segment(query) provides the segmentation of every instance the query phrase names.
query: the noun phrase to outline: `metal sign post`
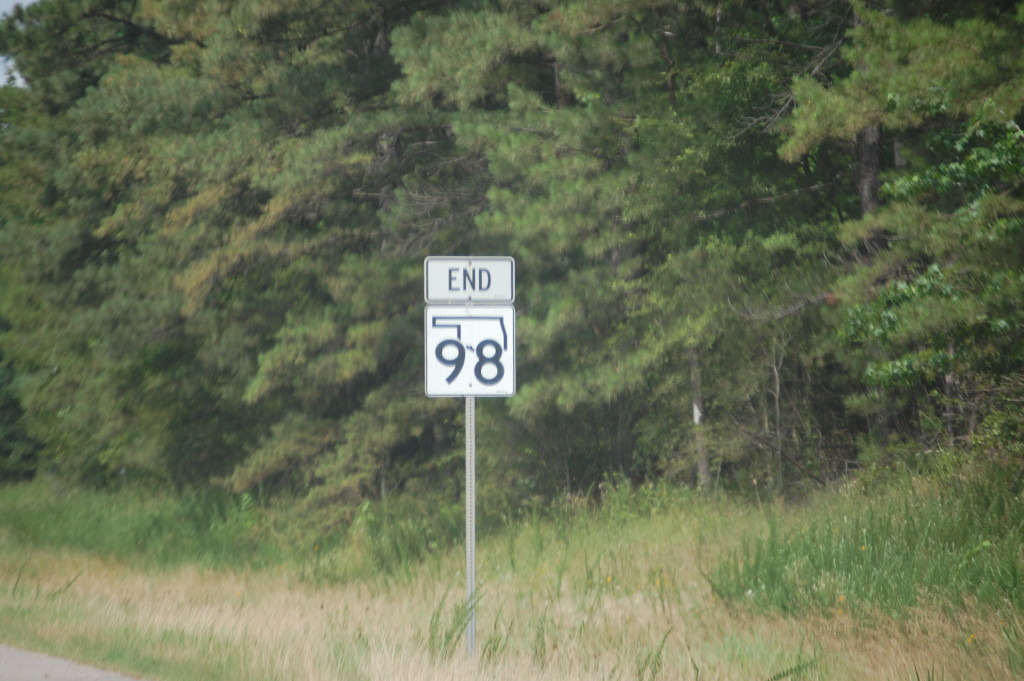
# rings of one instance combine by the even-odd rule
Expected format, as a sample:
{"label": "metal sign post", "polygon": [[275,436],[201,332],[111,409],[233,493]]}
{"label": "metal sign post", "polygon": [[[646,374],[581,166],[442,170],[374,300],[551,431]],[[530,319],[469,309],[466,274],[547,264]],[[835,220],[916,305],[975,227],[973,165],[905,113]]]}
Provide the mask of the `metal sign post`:
{"label": "metal sign post", "polygon": [[515,394],[515,332],[514,281],[515,263],[511,257],[466,257],[430,256],[424,262],[424,297],[427,304],[424,317],[425,363],[424,380],[425,392],[428,397],[465,397],[466,561],[467,655],[475,656],[477,595],[476,585],[476,397],[507,397]]}
{"label": "metal sign post", "polygon": [[475,462],[476,455],[475,408],[476,397],[465,397],[465,466],[466,488],[466,603],[468,609],[466,631],[467,653],[471,658],[475,652],[476,626],[476,507]]}

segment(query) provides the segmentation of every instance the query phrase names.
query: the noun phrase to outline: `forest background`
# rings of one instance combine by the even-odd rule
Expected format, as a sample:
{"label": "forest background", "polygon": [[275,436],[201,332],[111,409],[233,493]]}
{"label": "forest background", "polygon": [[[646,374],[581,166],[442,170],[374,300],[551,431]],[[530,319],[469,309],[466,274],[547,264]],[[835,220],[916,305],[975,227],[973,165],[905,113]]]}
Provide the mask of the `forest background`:
{"label": "forest background", "polygon": [[389,499],[416,500],[415,513],[456,505],[462,493],[462,402],[423,396],[423,258],[428,255],[511,255],[517,262],[518,393],[510,399],[484,401],[479,410],[480,485],[491,513],[514,515],[570,494],[597,494],[611,478],[789,498],[867,468],[927,469],[951,454],[1000,469],[1012,497],[1021,485],[1024,371],[1024,3],[929,1],[390,0],[339,2],[311,0],[41,0],[4,18],[0,44],[23,78],[0,88],[0,483],[39,477],[67,487],[229,494],[320,533],[342,532],[359,513]]}

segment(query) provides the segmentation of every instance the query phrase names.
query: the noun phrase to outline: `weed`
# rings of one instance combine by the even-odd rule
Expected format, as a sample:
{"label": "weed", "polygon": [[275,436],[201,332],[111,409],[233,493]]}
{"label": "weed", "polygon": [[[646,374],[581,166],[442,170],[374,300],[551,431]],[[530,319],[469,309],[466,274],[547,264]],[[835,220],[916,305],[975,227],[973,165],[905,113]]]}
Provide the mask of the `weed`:
{"label": "weed", "polygon": [[546,610],[535,620],[531,644],[531,655],[533,662],[543,669],[546,665],[548,650],[548,630],[551,625],[551,621]]}
{"label": "weed", "polygon": [[496,664],[507,651],[512,637],[512,623],[505,627],[501,626],[502,614],[499,610],[495,617],[493,626],[490,632],[484,641],[481,651],[481,658],[485,663],[492,664]]}
{"label": "weed", "polygon": [[22,562],[18,570],[13,584],[11,588],[11,595],[13,596],[17,595],[19,587],[30,558],[26,557]]}
{"label": "weed", "polygon": [[663,668],[664,660],[664,651],[666,642],[672,630],[670,628],[663,636],[658,645],[651,650],[638,655],[636,673],[637,681],[654,681],[658,676]]}
{"label": "weed", "polygon": [[922,678],[920,671],[915,666],[914,673],[914,677],[915,681],[941,681],[942,677],[938,677],[933,669],[929,668],[925,674],[926,675]]}
{"label": "weed", "polygon": [[768,677],[767,681],[782,681],[785,679],[796,678],[812,667],[817,663],[817,659],[812,659],[800,662],[788,668],[774,674]]}
{"label": "weed", "polygon": [[68,580],[60,587],[49,594],[49,598],[57,598],[67,593],[82,575],[85,571],[79,571],[78,573]]}
{"label": "weed", "polygon": [[1008,617],[1009,621],[1002,627],[1001,633],[1006,644],[1007,656],[1006,662],[1009,669],[1016,678],[1024,678],[1024,617],[1018,614]]}
{"label": "weed", "polygon": [[447,589],[431,615],[428,630],[427,646],[430,653],[438,659],[445,660],[451,658],[457,647],[475,610],[477,603],[458,602],[450,609],[447,604],[449,590]]}

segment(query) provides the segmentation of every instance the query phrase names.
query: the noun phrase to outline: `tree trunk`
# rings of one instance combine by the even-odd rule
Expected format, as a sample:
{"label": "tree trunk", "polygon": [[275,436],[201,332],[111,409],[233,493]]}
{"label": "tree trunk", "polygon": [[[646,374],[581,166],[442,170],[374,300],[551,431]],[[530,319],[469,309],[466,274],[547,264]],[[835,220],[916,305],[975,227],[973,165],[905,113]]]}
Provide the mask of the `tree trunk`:
{"label": "tree trunk", "polygon": [[784,485],[783,474],[782,431],[781,408],[781,380],[780,371],[782,360],[778,355],[782,353],[773,347],[772,366],[771,366],[773,381],[772,396],[775,425],[774,442],[777,473],[775,484],[777,493],[781,494]]}
{"label": "tree trunk", "polygon": [[703,400],[701,386],[701,372],[698,358],[695,354],[690,360],[694,441],[696,453],[697,485],[699,490],[706,490],[710,488],[711,480],[710,463],[703,431]]}
{"label": "tree trunk", "polygon": [[[858,187],[862,212],[862,216],[875,212],[879,206],[879,195],[881,164],[881,123],[874,123],[861,130],[857,135],[856,142],[859,159],[859,170]],[[857,67],[866,74],[870,70],[867,65],[862,64]],[[862,19],[858,16],[854,16],[854,26],[861,25]]]}
{"label": "tree trunk", "polygon": [[876,211],[880,206],[879,195],[881,164],[881,124],[873,124],[863,129],[857,136],[857,144],[859,155],[859,176],[858,185],[862,215],[867,215]]}

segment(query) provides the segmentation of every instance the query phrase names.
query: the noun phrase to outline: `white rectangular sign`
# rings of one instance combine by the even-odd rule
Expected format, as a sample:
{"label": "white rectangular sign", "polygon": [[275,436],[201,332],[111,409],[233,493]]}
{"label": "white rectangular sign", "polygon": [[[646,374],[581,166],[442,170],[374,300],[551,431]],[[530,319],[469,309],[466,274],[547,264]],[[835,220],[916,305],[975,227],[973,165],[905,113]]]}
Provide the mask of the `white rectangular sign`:
{"label": "white rectangular sign", "polygon": [[424,297],[427,304],[470,304],[477,303],[490,304],[514,302],[515,263],[513,257],[501,256],[459,257],[450,256],[429,256],[424,261]]}
{"label": "white rectangular sign", "polygon": [[489,306],[468,305],[464,306],[442,305],[425,307],[425,392],[428,397],[507,397],[515,394],[515,309],[512,305]]}

